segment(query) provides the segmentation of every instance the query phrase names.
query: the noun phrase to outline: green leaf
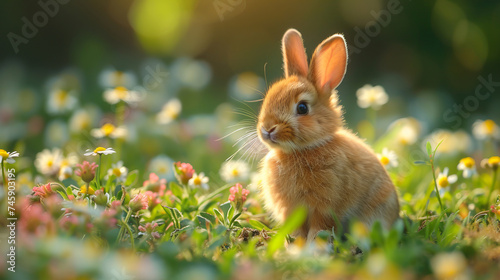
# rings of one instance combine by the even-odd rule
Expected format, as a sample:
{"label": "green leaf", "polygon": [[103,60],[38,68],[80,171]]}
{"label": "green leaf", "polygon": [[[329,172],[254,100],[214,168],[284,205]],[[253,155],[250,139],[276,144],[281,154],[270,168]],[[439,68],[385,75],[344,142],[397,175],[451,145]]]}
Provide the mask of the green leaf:
{"label": "green leaf", "polygon": [[170,182],[169,186],[171,191],[176,197],[181,198],[183,197],[183,189],[178,184],[174,182]]}
{"label": "green leaf", "polygon": [[69,200],[67,195],[63,191],[57,190],[57,192],[61,195],[63,199],[68,200]]}
{"label": "green leaf", "polygon": [[229,211],[232,207],[231,203],[229,201],[227,202],[226,202],[220,205],[221,210],[222,209],[224,216],[224,220],[227,225],[228,223],[228,213]]}
{"label": "green leaf", "polygon": [[72,188],[68,186],[66,189],[66,194],[69,195],[73,195],[73,193]]}
{"label": "green leaf", "polygon": [[232,220],[235,212],[235,208],[233,207],[231,207],[228,213],[227,217],[228,221]]}
{"label": "green leaf", "polygon": [[304,207],[298,207],[287,219],[284,225],[272,239],[268,242],[267,256],[270,257],[279,249],[283,247],[287,235],[290,234],[302,225],[306,218],[307,214],[307,209]]}
{"label": "green leaf", "polygon": [[270,230],[266,225],[261,222],[257,220],[249,220],[249,224],[254,228],[258,230],[263,230],[270,231]]}
{"label": "green leaf", "polygon": [[428,141],[426,145],[427,152],[430,157],[432,154],[432,150],[431,143]]}
{"label": "green leaf", "polygon": [[[109,176],[106,182],[106,184],[104,188],[105,188],[106,193],[111,193],[111,187],[114,182],[116,178],[117,177],[113,174],[110,176]],[[112,195],[114,195],[113,193]]]}
{"label": "green leaf", "polygon": [[209,221],[213,224],[215,224],[216,220],[215,216],[214,216],[210,214],[205,212],[201,212],[200,215],[201,216]]}
{"label": "green leaf", "polygon": [[207,229],[207,222],[210,223],[207,219],[199,215],[196,216],[200,227],[206,229]]}
{"label": "green leaf", "polygon": [[220,223],[225,225],[224,217],[223,215],[218,209],[214,208],[213,211],[214,209],[214,214],[216,215],[219,220]]}
{"label": "green leaf", "polygon": [[78,186],[78,184],[74,179],[70,178],[63,180],[62,183],[65,187],[68,187],[72,185],[77,186]]}
{"label": "green leaf", "polygon": [[242,212],[239,213],[235,215],[234,216],[231,220],[229,226],[231,228],[233,224],[236,220],[237,218],[241,216]]}
{"label": "green leaf", "polygon": [[443,138],[437,145],[433,152],[433,157],[434,157],[437,150],[444,140]]}
{"label": "green leaf", "polygon": [[138,170],[134,170],[130,172],[129,173],[126,180],[124,184],[126,186],[130,186],[135,185],[138,179]]}

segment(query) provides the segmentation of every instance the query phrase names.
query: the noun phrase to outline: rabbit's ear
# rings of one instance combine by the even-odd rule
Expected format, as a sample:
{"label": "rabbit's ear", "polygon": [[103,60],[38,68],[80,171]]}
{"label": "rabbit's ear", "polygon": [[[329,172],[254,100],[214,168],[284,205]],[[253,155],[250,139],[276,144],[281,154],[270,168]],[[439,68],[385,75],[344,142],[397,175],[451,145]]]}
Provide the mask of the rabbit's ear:
{"label": "rabbit's ear", "polygon": [[282,50],[283,54],[284,66],[285,77],[288,77],[292,75],[297,75],[307,77],[308,71],[308,67],[307,58],[303,44],[301,34],[297,30],[293,29],[289,29],[284,35],[282,41]]}
{"label": "rabbit's ear", "polygon": [[340,84],[346,71],[347,61],[347,48],[345,40],[343,36],[339,34],[335,34],[322,42],[316,49],[311,60],[309,76],[310,81],[315,85],[318,91],[329,94]]}

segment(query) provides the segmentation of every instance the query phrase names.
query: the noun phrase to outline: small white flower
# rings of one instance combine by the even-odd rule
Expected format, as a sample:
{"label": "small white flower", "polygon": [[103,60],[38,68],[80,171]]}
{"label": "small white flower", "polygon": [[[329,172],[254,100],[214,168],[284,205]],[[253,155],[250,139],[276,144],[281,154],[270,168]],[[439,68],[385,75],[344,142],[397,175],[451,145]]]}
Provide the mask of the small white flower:
{"label": "small white flower", "polygon": [[461,252],[453,251],[455,252],[444,253],[440,253],[431,259],[431,266],[437,279],[467,279],[471,278],[467,274],[467,262],[465,258]]}
{"label": "small white flower", "polygon": [[205,189],[203,190],[208,190],[209,188],[208,184],[209,178],[204,175],[204,173],[199,173],[201,174],[194,173],[192,178],[188,181],[188,185],[193,187],[200,188]]}
{"label": "small white flower", "polygon": [[449,190],[449,186],[457,181],[458,177],[456,174],[450,175],[448,177],[448,174],[449,170],[447,166],[438,176],[436,180],[438,185],[439,193],[442,195]]}
{"label": "small white flower", "polygon": [[170,180],[174,178],[173,166],[174,162],[172,159],[167,156],[163,155],[159,155],[154,158],[150,161],[148,170],[151,172],[155,173],[159,178]]}
{"label": "small white flower", "polygon": [[377,156],[380,161],[385,168],[397,167],[398,165],[397,156],[395,152],[393,151],[388,150],[387,148],[383,148],[382,152],[381,154],[377,154]]}
{"label": "small white flower", "polygon": [[223,164],[220,170],[220,175],[222,179],[228,183],[232,183],[244,181],[248,180],[249,176],[249,168],[248,164],[244,161],[240,160],[235,160],[237,161],[230,161],[223,163]]}
{"label": "small white flower", "polygon": [[124,166],[122,161],[120,161],[115,164],[112,164],[112,167],[108,170],[107,174],[106,179],[110,179],[108,178],[113,175],[115,176],[117,181],[120,182],[125,182],[126,179],[128,174],[128,169]]}
{"label": "small white flower", "polygon": [[258,172],[252,172],[250,176],[250,184],[246,187],[252,192],[257,192],[261,186],[262,184],[262,175]]}
{"label": "small white flower", "polygon": [[129,104],[134,104],[140,101],[141,99],[139,92],[135,91],[128,90],[127,88],[120,86],[113,89],[106,90],[104,93],[104,100],[110,104],[116,104],[121,101],[123,101]]}
{"label": "small white flower", "polygon": [[34,164],[37,169],[41,174],[50,176],[55,175],[58,173],[63,161],[63,155],[60,149],[55,148],[51,151],[46,149],[41,152],[37,154]]}
{"label": "small white flower", "polygon": [[47,101],[47,109],[48,113],[53,114],[58,114],[67,112],[73,110],[77,106],[78,100],[75,95],[74,91],[68,91],[60,89],[53,89],[49,94]]}
{"label": "small white flower", "polygon": [[477,173],[475,162],[475,160],[470,157],[466,157],[466,158],[461,159],[457,167],[458,170],[462,170],[463,172],[463,177],[465,178],[469,178]]}
{"label": "small white flower", "polygon": [[248,101],[257,99],[261,96],[261,92],[266,92],[265,86],[265,82],[263,78],[259,76],[252,72],[245,72],[240,74],[233,77],[230,82],[229,89],[230,95],[237,100],[241,100]]}
{"label": "small white flower", "polygon": [[500,140],[500,130],[498,126],[493,120],[489,119],[484,121],[482,120],[478,120],[474,122],[472,130],[473,134],[476,139],[482,140],[486,139],[491,138],[498,140]]}
{"label": "small white flower", "polygon": [[93,151],[89,149],[86,150],[86,153],[84,153],[84,156],[90,156],[103,155],[107,155],[112,154],[117,152],[112,148],[108,148],[98,147]]}
{"label": "small white flower", "polygon": [[358,99],[357,100],[358,106],[362,108],[366,108],[370,107],[376,110],[378,110],[380,107],[388,102],[389,98],[387,94],[382,86],[372,86],[368,84],[357,90],[356,95]]}
{"label": "small white flower", "polygon": [[156,119],[158,123],[163,124],[167,124],[177,119],[180,114],[182,109],[182,105],[180,101],[176,98],[174,98],[166,103],[163,107],[161,111],[157,114]]}
{"label": "small white flower", "polygon": [[108,88],[125,87],[130,88],[136,85],[136,78],[134,74],[130,72],[126,72],[118,71],[111,69],[103,70],[99,76],[99,82],[103,88]]}
{"label": "small white flower", "polygon": [[80,133],[83,131],[89,131],[96,122],[98,118],[100,113],[98,109],[92,106],[88,106],[90,107],[86,109],[79,109],[75,111],[69,120],[69,128],[71,132],[76,133]]}
{"label": "small white flower", "polygon": [[429,141],[434,149],[441,141],[441,143],[439,147],[437,155],[446,154],[452,154],[457,153],[466,152],[471,149],[472,144],[472,140],[470,136],[465,132],[460,130],[455,132],[443,129],[440,129],[435,131],[426,137],[422,142],[422,147],[425,152],[426,149],[425,144]]}
{"label": "small white flower", "polygon": [[98,138],[109,137],[114,139],[118,138],[123,139],[127,136],[127,130],[126,128],[121,126],[117,127],[112,124],[108,123],[106,123],[100,128],[92,129],[90,133],[93,137]]}
{"label": "small white flower", "polygon": [[203,61],[195,60],[185,57],[181,57],[174,62],[171,68],[171,70],[174,76],[174,80],[178,81],[185,87],[197,90],[201,89],[207,85],[210,81],[212,74],[212,72],[209,64]]}
{"label": "small white flower", "polygon": [[59,175],[58,177],[59,181],[62,181],[69,178],[73,175],[73,170],[70,166],[66,165],[62,165],[59,171]]}
{"label": "small white flower", "polygon": [[11,152],[10,153],[5,151],[6,150],[0,149],[0,163],[2,163],[5,159],[5,162],[12,164],[15,163],[14,157],[19,157],[19,153],[17,151]]}
{"label": "small white flower", "polygon": [[46,127],[44,133],[44,140],[47,147],[52,148],[58,147],[62,147],[68,142],[70,137],[68,130],[68,126],[66,122],[62,120],[57,119],[49,122]]}
{"label": "small white flower", "polygon": [[414,118],[409,117],[407,118],[401,118],[391,123],[388,128],[390,131],[394,130],[398,133],[396,135],[397,143],[407,146],[415,144],[418,139],[420,132],[421,134],[422,126],[418,120]]}

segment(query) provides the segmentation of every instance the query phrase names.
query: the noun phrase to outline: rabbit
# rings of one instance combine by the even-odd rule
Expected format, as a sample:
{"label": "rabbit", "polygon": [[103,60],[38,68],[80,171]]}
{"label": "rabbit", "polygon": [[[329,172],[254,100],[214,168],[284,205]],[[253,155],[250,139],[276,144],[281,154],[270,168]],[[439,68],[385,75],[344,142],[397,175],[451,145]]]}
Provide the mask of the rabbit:
{"label": "rabbit", "polygon": [[[282,48],[284,64],[284,78],[270,86],[262,103],[257,122],[257,132],[259,140],[269,149],[261,162],[260,170],[262,181],[261,188],[265,206],[271,213],[275,221],[282,222],[301,204],[308,209],[306,221],[294,234],[309,241],[313,241],[319,231],[336,229],[342,225],[345,229],[351,219],[357,219],[369,227],[378,219],[384,228],[389,228],[399,217],[399,203],[396,189],[387,172],[371,148],[344,125],[342,107],[338,104],[337,87],[343,79],[347,64],[347,47],[344,37],[339,34],[332,35],[316,47],[309,66],[301,35],[296,29],[288,29],[282,40]],[[340,221],[341,225],[336,225],[335,220]]]}

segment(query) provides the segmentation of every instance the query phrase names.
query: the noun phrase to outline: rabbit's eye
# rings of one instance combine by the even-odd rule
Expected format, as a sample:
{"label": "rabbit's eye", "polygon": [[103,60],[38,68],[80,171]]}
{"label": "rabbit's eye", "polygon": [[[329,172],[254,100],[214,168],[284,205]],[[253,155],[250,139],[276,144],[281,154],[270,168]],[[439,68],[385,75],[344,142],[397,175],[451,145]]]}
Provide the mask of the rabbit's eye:
{"label": "rabbit's eye", "polygon": [[308,107],[306,103],[304,102],[300,102],[297,106],[297,114],[302,115],[304,115],[308,113]]}

